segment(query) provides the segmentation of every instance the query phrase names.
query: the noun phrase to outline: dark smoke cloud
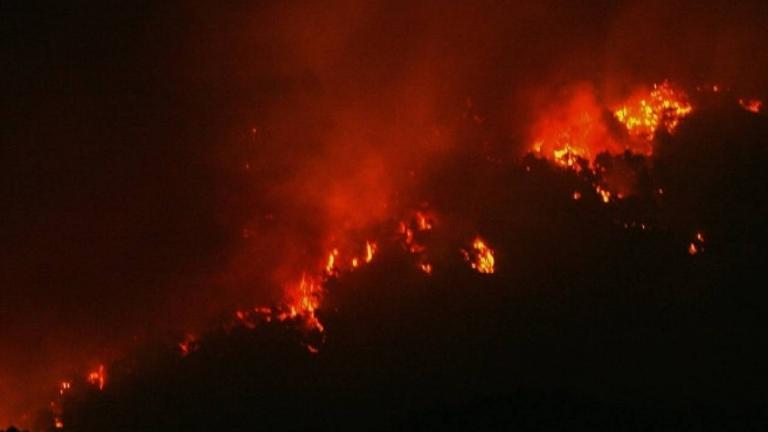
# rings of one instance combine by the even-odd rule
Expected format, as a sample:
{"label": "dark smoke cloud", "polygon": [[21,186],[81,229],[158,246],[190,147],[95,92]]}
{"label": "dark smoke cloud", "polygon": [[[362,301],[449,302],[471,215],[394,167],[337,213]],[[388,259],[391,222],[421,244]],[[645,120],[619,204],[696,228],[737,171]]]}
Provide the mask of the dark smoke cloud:
{"label": "dark smoke cloud", "polygon": [[[499,157],[519,156],[528,146],[524,139],[536,115],[531,98],[556,85],[592,80],[605,99],[618,97],[635,85],[667,78],[686,84],[725,82],[754,95],[766,95],[767,59],[759,55],[766,40],[765,5],[741,3],[597,2],[587,5],[558,2],[425,2],[421,3],[340,1],[330,3],[300,2],[237,2],[217,7],[201,2],[110,2],[93,5],[2,4],[4,114],[6,125],[2,131],[3,237],[0,268],[4,280],[0,300],[0,422],[47,398],[60,378],[118,356],[134,341],[161,338],[199,324],[237,305],[279,299],[279,285],[297,269],[312,264],[332,239],[365,229],[422,200],[429,188],[446,188],[428,179],[448,159],[471,146]],[[482,127],[467,125],[466,116],[482,119]]]}

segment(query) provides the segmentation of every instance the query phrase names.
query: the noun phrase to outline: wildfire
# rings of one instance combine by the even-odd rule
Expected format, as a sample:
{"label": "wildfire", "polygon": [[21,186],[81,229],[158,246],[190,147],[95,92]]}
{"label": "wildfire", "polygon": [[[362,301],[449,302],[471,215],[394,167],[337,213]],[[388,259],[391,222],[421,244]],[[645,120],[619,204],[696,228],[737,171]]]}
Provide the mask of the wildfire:
{"label": "wildfire", "polygon": [[739,99],[739,104],[746,110],[754,113],[758,113],[762,110],[763,103],[761,100],[755,99]]}
{"label": "wildfire", "polygon": [[181,353],[182,357],[184,357],[197,350],[199,346],[198,347],[198,342],[196,337],[192,334],[187,334],[184,339],[184,340],[179,343],[178,346]]}
{"label": "wildfire", "polygon": [[479,273],[488,274],[493,274],[495,271],[495,262],[494,251],[489,247],[487,245],[484,240],[477,236],[473,241],[471,253],[463,250],[462,251],[465,258],[470,264],[471,268],[476,269]]}
{"label": "wildfire", "polygon": [[424,246],[418,243],[414,237],[416,233],[428,231],[432,230],[434,223],[433,219],[421,212],[417,211],[411,219],[412,220],[400,222],[399,229],[400,233],[403,237],[403,242],[407,250],[412,253],[424,252]]}
{"label": "wildfire", "polygon": [[366,254],[365,261],[366,263],[370,263],[373,259],[374,256],[377,250],[377,246],[374,242],[367,241],[366,244]]}
{"label": "wildfire", "polygon": [[338,273],[338,269],[336,267],[336,260],[339,254],[338,249],[334,248],[329,254],[325,268],[325,272],[327,276],[332,276]]}
{"label": "wildfire", "polygon": [[427,275],[431,275],[432,271],[432,265],[428,263],[420,263],[419,266],[420,270],[427,274]]}
{"label": "wildfire", "polygon": [[591,167],[596,157],[602,153],[619,154],[628,149],[637,152],[649,153],[649,146],[647,142],[635,140],[624,142],[613,132],[613,126],[606,121],[612,110],[601,101],[597,92],[592,86],[582,84],[569,88],[547,104],[539,114],[531,129],[533,146],[532,151],[539,156],[549,160],[560,167],[578,172]]}
{"label": "wildfire", "polygon": [[425,215],[421,212],[417,211],[415,215],[416,223],[417,221],[417,226],[420,231],[427,231],[432,229],[432,221]]}
{"label": "wildfire", "polygon": [[434,220],[418,210],[411,219],[407,221],[403,221],[399,223],[399,232],[402,236],[402,241],[405,249],[414,254],[420,253],[425,251],[425,246],[419,243],[415,238],[416,233],[429,231],[433,229]]}
{"label": "wildfire", "polygon": [[611,199],[612,195],[610,191],[604,188],[599,185],[598,184],[595,188],[595,189],[597,193],[601,198],[604,203],[609,203]]}
{"label": "wildfire", "polygon": [[398,231],[402,238],[402,244],[405,250],[412,254],[419,256],[418,268],[427,275],[431,275],[433,269],[431,264],[427,262],[425,257],[426,247],[416,239],[417,234],[430,231],[434,228],[434,218],[420,211],[416,211],[409,220],[401,221],[398,226]]}
{"label": "wildfire", "polygon": [[318,282],[304,274],[299,283],[287,290],[290,301],[288,305],[290,318],[300,317],[304,319],[308,327],[312,328],[323,333],[324,327],[316,315],[316,311],[320,305],[322,293],[322,285]]}
{"label": "wildfire", "polygon": [[558,165],[580,171],[581,167],[578,163],[580,159],[587,159],[587,152],[584,148],[572,147],[567,141],[562,148],[553,150],[553,159]]}
{"label": "wildfire", "polygon": [[[605,118],[611,111],[597,101],[593,93],[577,91],[570,102],[553,108],[534,127],[536,134],[533,150],[559,166],[577,172],[587,168],[593,174],[599,173],[599,166],[592,164],[594,157],[601,152],[616,154],[629,148],[629,144],[618,142],[611,133]],[[375,240],[367,240],[363,243],[336,242],[326,255],[319,254],[312,269],[303,272],[299,281],[284,285],[284,301],[276,307],[258,307],[236,311],[234,315],[238,324],[251,329],[264,322],[296,320],[311,331],[322,333],[326,330],[316,313],[322,305],[325,281],[372,262],[379,250]],[[653,90],[637,93],[612,112],[614,118],[624,125],[629,135],[643,140],[631,140],[637,142],[652,141],[660,127],[672,134],[682,119],[691,114],[693,108],[685,94],[665,82],[653,85]],[[430,276],[434,265],[426,259],[425,233],[433,230],[436,220],[425,211],[415,211],[397,225],[400,242],[407,253],[417,255],[416,262],[419,270]],[[477,236],[472,240],[471,247],[460,251],[471,268],[481,274],[495,274],[495,252],[482,237]],[[178,345],[181,356],[185,357],[199,349],[199,340],[189,332]],[[101,390],[106,386],[106,372],[104,364],[87,374],[87,382]],[[620,193],[612,193],[607,186],[592,183],[595,191],[604,204],[623,197]],[[687,253],[693,256],[703,252],[704,236],[698,231],[688,246]],[[757,113],[762,109],[762,101],[754,99],[740,99],[739,103],[746,110]],[[71,381],[61,381],[58,391],[61,396],[72,388]],[[573,191],[570,198],[577,201],[582,199],[587,189]],[[318,345],[303,343],[311,354],[319,353]],[[646,230],[646,224],[633,222],[631,227]],[[55,428],[64,428],[60,417],[55,417]],[[251,237],[250,232],[243,231],[243,237]],[[660,187],[656,192],[661,195],[665,192]]]}
{"label": "wildfire", "polygon": [[412,253],[416,253],[423,250],[422,246],[419,245],[414,242],[414,233],[412,228],[402,222],[401,221],[399,231],[403,236],[403,242],[408,250]]}
{"label": "wildfire", "polygon": [[103,390],[106,382],[106,373],[104,365],[100,365],[97,369],[91,372],[87,376],[87,381],[91,384],[95,386],[100,390]]}
{"label": "wildfire", "polygon": [[[339,276],[344,270],[358,269],[363,263],[367,264],[373,261],[377,248],[376,243],[369,240],[365,244],[365,248],[362,256],[355,255],[350,257],[350,254],[342,254],[338,248],[333,248],[329,253],[324,268],[324,272],[327,277]],[[345,262],[349,262],[349,267],[344,269],[342,263]]]}
{"label": "wildfire", "polygon": [[[550,105],[542,112],[532,128],[533,152],[560,167],[581,174],[585,169],[587,177],[601,179],[601,185],[595,185],[595,191],[604,203],[623,198],[627,193],[631,193],[630,186],[619,187],[616,178],[606,179],[605,169],[595,162],[599,154],[620,155],[627,152],[649,156],[653,154],[654,139],[660,128],[672,134],[682,120],[694,111],[686,93],[666,81],[654,85],[651,90],[644,89],[636,92],[617,107],[610,108],[600,100],[596,91],[590,86],[576,86],[560,100]],[[626,136],[615,133],[615,125],[610,124],[610,114],[628,131]],[[581,200],[581,191],[572,193],[573,200]]]}
{"label": "wildfire", "polygon": [[[229,325],[240,325],[250,329],[255,329],[260,323],[283,322],[289,320],[301,320],[307,329],[323,333],[325,329],[317,314],[322,302],[324,291],[324,283],[328,278],[341,276],[344,271],[350,271],[358,268],[363,264],[372,263],[379,246],[373,241],[367,240],[360,256],[350,256],[337,247],[332,248],[321,268],[314,271],[303,272],[300,280],[296,283],[289,283],[284,286],[284,300],[282,305],[274,308],[261,306],[250,309],[237,310],[234,315],[234,321]],[[197,349],[197,341],[185,339],[179,346],[183,357],[192,350]],[[312,344],[304,343],[302,345],[312,354],[319,352],[318,346]],[[341,265],[349,262],[349,267]]]}
{"label": "wildfire", "polygon": [[703,251],[703,247],[705,240],[703,235],[701,232],[697,232],[694,237],[693,241],[690,242],[687,250],[689,255],[693,256],[698,254]]}
{"label": "wildfire", "polygon": [[652,140],[659,127],[664,127],[669,133],[673,132],[681,120],[694,111],[684,92],[674,89],[666,80],[660,84],[654,84],[653,89],[649,94],[642,92],[636,95],[614,111],[614,117],[625,126],[630,135]]}

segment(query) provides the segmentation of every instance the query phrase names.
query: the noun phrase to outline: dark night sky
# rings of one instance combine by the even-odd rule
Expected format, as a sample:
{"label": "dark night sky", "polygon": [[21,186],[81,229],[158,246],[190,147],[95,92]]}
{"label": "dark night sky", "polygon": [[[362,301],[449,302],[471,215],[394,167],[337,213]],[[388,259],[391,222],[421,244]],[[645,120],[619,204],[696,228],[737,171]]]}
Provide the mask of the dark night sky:
{"label": "dark night sky", "polygon": [[[430,125],[450,123],[469,95],[485,110],[497,136],[518,137],[526,132],[530,96],[551,85],[588,80],[609,96],[629,86],[669,78],[686,85],[721,82],[749,94],[768,96],[767,8],[763,2],[590,2],[466,2],[391,2],[337,1],[321,6],[309,1],[230,2],[225,5],[195,1],[159,2],[45,2],[0,0],[0,86],[2,90],[0,144],[0,206],[0,421],[4,421],[49,395],[60,377],[118,357],[132,344],[182,331],[242,304],[270,301],[275,294],[269,283],[282,255],[303,240],[310,244],[326,229],[322,224],[347,211],[316,202],[324,217],[292,216],[279,233],[259,231],[261,245],[243,245],[241,230],[265,214],[312,208],[320,193],[307,183],[341,174],[362,184],[362,197],[381,183],[381,195],[400,189],[407,165],[429,166],[430,143],[408,141]],[[386,180],[365,178],[355,166],[360,160],[385,163]],[[349,140],[376,136],[348,153]],[[524,144],[513,140],[507,155],[520,154]],[[368,198],[360,198],[363,213],[369,216]],[[257,168],[243,174],[244,159]]]}

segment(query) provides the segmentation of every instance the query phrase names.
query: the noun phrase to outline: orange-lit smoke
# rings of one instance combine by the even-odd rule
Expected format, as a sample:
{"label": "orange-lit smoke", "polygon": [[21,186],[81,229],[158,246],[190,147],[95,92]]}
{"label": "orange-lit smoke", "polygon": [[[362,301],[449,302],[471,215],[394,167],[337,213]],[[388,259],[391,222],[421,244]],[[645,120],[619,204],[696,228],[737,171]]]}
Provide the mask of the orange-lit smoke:
{"label": "orange-lit smoke", "polygon": [[[133,209],[138,216],[115,225],[124,214],[125,196],[143,196],[144,191],[109,190],[96,196],[118,197],[102,206],[116,211],[100,231],[85,223],[72,241],[29,226],[45,240],[24,249],[33,258],[57,242],[76,248],[82,238],[117,232],[115,243],[100,247],[121,250],[106,261],[132,262],[122,256],[125,243],[136,243],[130,257],[175,245],[157,244],[154,233],[178,230],[196,244],[222,230],[243,234],[240,242],[224,243],[199,262],[190,260],[174,266],[162,255],[132,275],[141,282],[112,291],[129,291],[137,297],[105,299],[98,309],[112,308],[102,318],[131,316],[135,323],[115,325],[130,336],[136,327],[150,334],[188,320],[198,322],[239,307],[243,322],[275,319],[283,314],[305,317],[311,330],[323,328],[315,313],[322,304],[323,279],[376,260],[382,236],[370,231],[382,225],[395,231],[398,218],[419,207],[426,193],[423,179],[456,150],[518,155],[532,149],[561,166],[579,169],[578,158],[591,162],[601,152],[650,154],[649,125],[672,130],[687,109],[683,102],[667,105],[661,92],[648,89],[615,105],[605,103],[602,90],[605,81],[653,83],[625,71],[689,81],[701,70],[753,82],[764,79],[764,61],[753,56],[762,45],[741,36],[749,13],[729,3],[717,45],[702,37],[680,38],[678,34],[709,35],[711,25],[678,23],[675,17],[704,13],[657,0],[651,8],[628,1],[611,8],[579,6],[589,19],[573,20],[573,10],[557,4],[485,2],[343,2],[244,3],[218,12],[189,1],[179,5],[177,19],[195,32],[168,35],[156,24],[146,31],[163,33],[156,51],[134,47],[142,62],[131,67],[153,71],[157,88],[149,88],[138,106],[144,107],[177,94],[190,96],[170,101],[168,112],[146,113],[151,147],[165,149],[169,141],[193,148],[196,159],[177,161],[175,155],[158,161],[155,153],[138,155],[162,168],[146,189],[163,188],[166,177],[180,176],[179,186],[151,196],[167,206],[168,198],[186,194],[203,203],[204,223],[184,225],[192,216],[183,207],[152,232],[126,229],[160,217],[156,207]],[[98,358],[98,342],[59,343],[65,333],[68,341],[109,340],[116,352],[128,345],[123,339],[81,337],[82,331],[93,327],[90,317],[79,323],[66,307],[46,318],[36,322],[51,335],[29,334],[27,319],[19,319],[2,349],[10,354],[0,362],[0,380],[17,390],[0,389],[0,414],[1,421],[19,412],[29,375],[39,389],[49,382],[54,393],[63,370],[78,369]],[[434,222],[425,214],[406,220],[399,234],[404,248],[415,255],[417,268],[428,274],[440,271],[423,242]],[[58,258],[55,253],[7,270],[23,274],[11,282],[26,299],[37,274]],[[218,185],[212,179],[232,177],[228,168],[206,177],[187,170],[191,166],[207,166],[222,159],[244,170],[242,183]],[[55,359],[55,367],[29,373],[26,360],[41,357],[27,342],[45,336],[45,358]],[[73,221],[102,207],[76,201],[72,208],[64,206],[36,216],[40,220],[58,220],[50,215],[73,214]],[[62,280],[39,285],[103,286],[103,274],[79,280],[65,272]],[[530,90],[544,87],[566,88],[531,110]],[[486,261],[473,262],[477,269],[494,270],[493,250],[473,247],[468,250]],[[76,171],[91,171],[114,162],[84,158]],[[83,258],[58,267],[74,268],[104,255],[86,248]],[[148,176],[142,170],[120,169],[125,184]],[[47,308],[35,305],[18,313],[38,318]],[[191,280],[188,296],[178,294],[179,278]],[[27,135],[35,137],[48,121],[41,116]],[[178,350],[193,352],[194,340],[183,341]],[[51,299],[49,288],[41,288],[34,299]],[[613,200],[615,190],[602,189],[601,200]],[[44,197],[41,202],[71,202],[65,197]],[[169,305],[135,308],[147,300]],[[596,84],[566,85],[574,80],[594,80]],[[86,102],[105,92],[97,85]],[[759,33],[765,27],[761,21],[749,27]],[[124,34],[104,40],[131,41]],[[72,123],[88,124],[94,119],[83,117]],[[67,232],[51,223],[48,232]],[[622,120],[633,126],[617,132]],[[666,112],[679,114],[670,124]],[[77,144],[81,137],[60,137]],[[464,120],[468,104],[475,111]],[[93,380],[104,387],[103,374]],[[149,320],[147,310],[158,310]],[[199,138],[197,130],[209,126]]]}
{"label": "orange-lit smoke", "polygon": [[[672,134],[682,120],[694,110],[685,93],[666,81],[654,85],[650,90],[640,87],[615,108],[602,101],[594,87],[585,83],[565,89],[562,94],[554,96],[552,100],[539,111],[538,119],[531,128],[533,152],[561,166],[579,171],[583,168],[579,160],[591,165],[599,153],[617,155],[627,151],[650,156],[653,152],[653,141],[659,127]],[[623,135],[617,131],[613,118],[626,129],[627,134]]]}

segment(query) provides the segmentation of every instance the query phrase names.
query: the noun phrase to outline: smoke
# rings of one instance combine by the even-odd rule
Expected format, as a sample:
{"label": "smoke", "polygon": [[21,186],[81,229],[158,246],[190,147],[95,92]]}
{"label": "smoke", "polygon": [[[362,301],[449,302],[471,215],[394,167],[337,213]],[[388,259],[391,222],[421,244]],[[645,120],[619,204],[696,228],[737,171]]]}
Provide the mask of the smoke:
{"label": "smoke", "polygon": [[[666,193],[657,197],[652,182],[641,183],[635,195],[606,205],[592,189],[588,178],[529,156],[520,164],[502,165],[481,156],[455,155],[436,168],[430,200],[439,211],[423,241],[435,271],[428,275],[419,270],[418,257],[405,252],[397,239],[382,240],[374,262],[328,280],[320,314],[327,336],[318,353],[304,348],[306,330],[301,322],[287,321],[221,328],[201,335],[196,350],[182,357],[171,347],[150,346],[133,352],[111,369],[111,384],[101,393],[87,386],[66,394],[63,420],[72,430],[138,429],[212,429],[226,421],[242,428],[345,429],[365,424],[376,430],[391,430],[415,423],[431,430],[446,424],[511,426],[581,424],[691,427],[706,419],[708,425],[754,425],[763,419],[764,381],[758,373],[766,357],[754,330],[765,327],[764,261],[766,254],[765,201],[758,196],[768,182],[761,164],[765,159],[766,118],[743,111],[731,100],[732,107],[696,114],[665,142],[665,154],[654,158],[652,181],[663,181]],[[463,262],[456,243],[479,230],[496,251],[496,274],[480,274]],[[644,156],[602,156],[601,164],[648,165]],[[704,234],[697,240],[702,252],[692,255],[686,250],[695,229]],[[573,189],[584,192],[579,200],[570,199]]]}
{"label": "smoke", "polygon": [[667,78],[685,85],[722,81],[752,95],[764,97],[768,60],[757,56],[766,42],[765,4],[710,2],[693,6],[666,2],[597,2],[588,6],[558,2],[432,2],[294,1],[290,2],[236,2],[216,9],[201,2],[105,4],[80,9],[72,5],[4,5],[4,56],[15,60],[3,65],[8,126],[3,132],[4,236],[0,268],[5,280],[0,300],[0,421],[18,419],[53,393],[60,379],[118,357],[135,343],[164,338],[200,325],[239,306],[278,301],[284,284],[323,260],[329,245],[365,237],[377,226],[429,201],[465,230],[482,206],[477,195],[459,192],[499,173],[477,173],[478,161],[460,155],[511,161],[530,149],[531,128],[547,108],[539,96],[579,82],[593,82],[595,98],[610,105],[638,86]]}

